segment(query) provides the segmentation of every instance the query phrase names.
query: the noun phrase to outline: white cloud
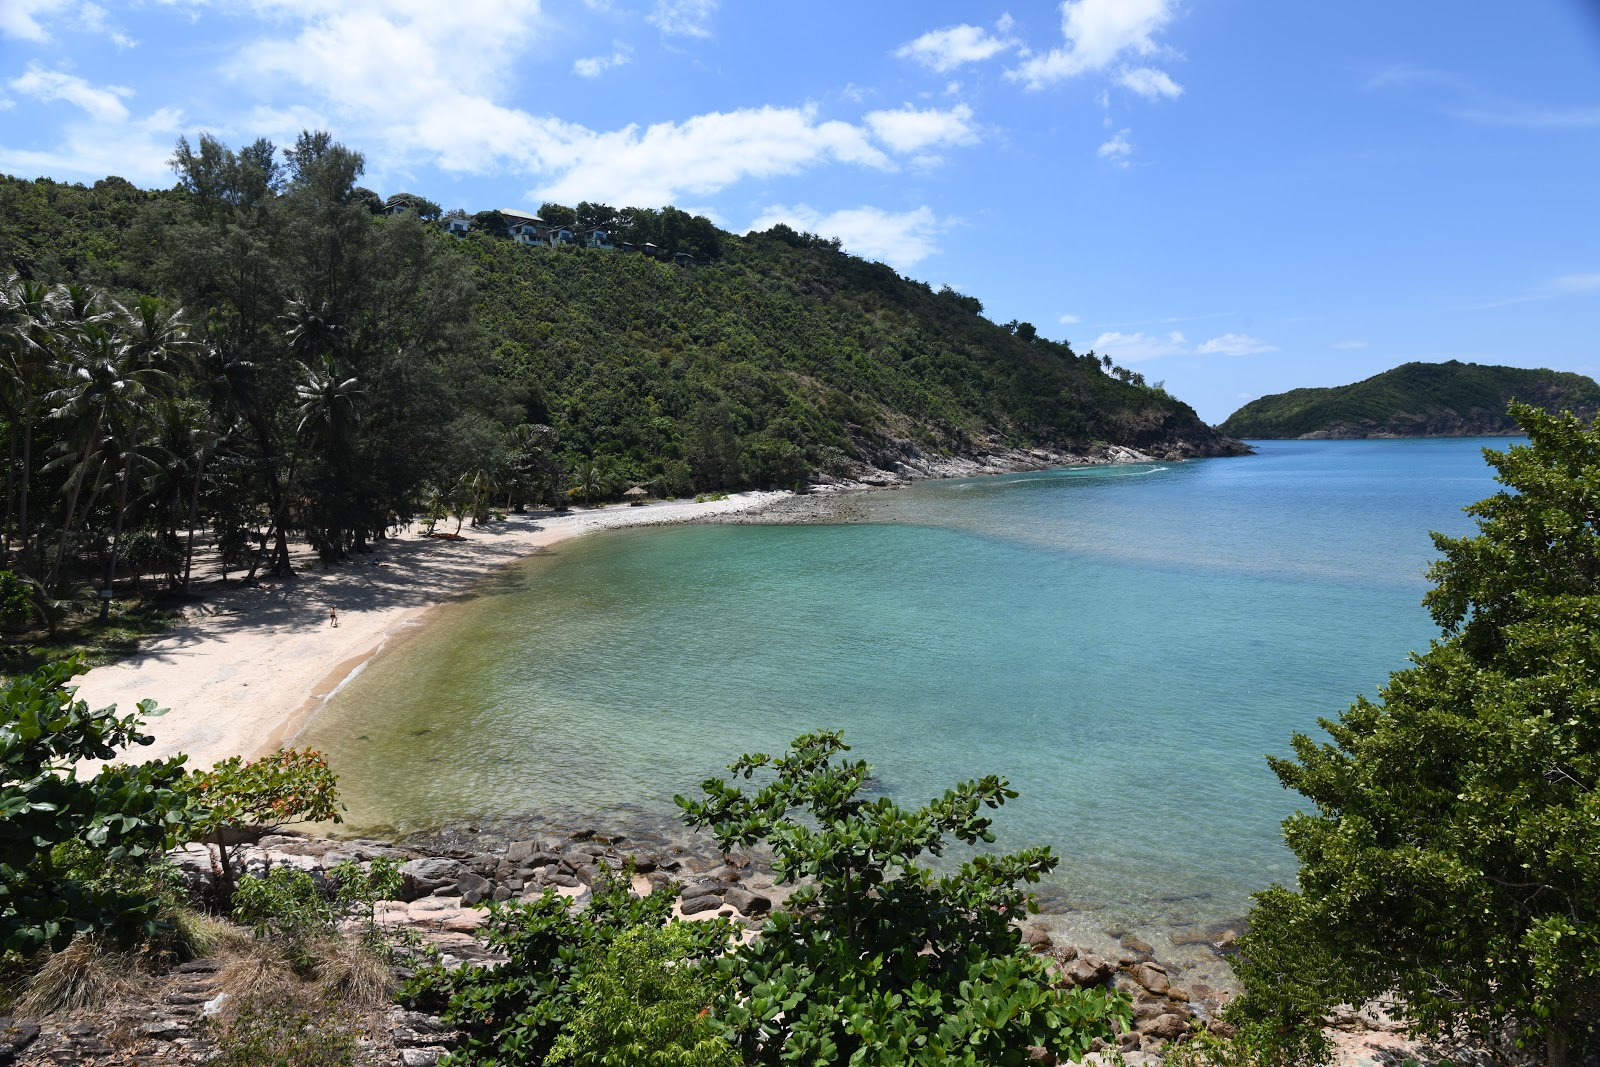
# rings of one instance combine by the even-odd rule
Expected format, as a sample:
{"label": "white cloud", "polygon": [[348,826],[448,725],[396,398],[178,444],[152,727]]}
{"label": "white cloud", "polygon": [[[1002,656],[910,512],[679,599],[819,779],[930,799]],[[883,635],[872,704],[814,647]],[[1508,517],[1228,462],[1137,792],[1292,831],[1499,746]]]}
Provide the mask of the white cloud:
{"label": "white cloud", "polygon": [[1250,335],[1238,333],[1226,333],[1202,343],[1195,351],[1200,354],[1214,354],[1234,356],[1240,356],[1269,353],[1278,351],[1277,347]]}
{"label": "white cloud", "polygon": [[1100,158],[1105,159],[1120,167],[1125,168],[1129,167],[1129,160],[1135,149],[1128,137],[1131,131],[1127,129],[1122,129],[1113,138],[1101,144],[1097,150],[1097,154]]}
{"label": "white cloud", "polygon": [[537,161],[541,169],[559,176],[538,188],[535,195],[567,203],[585,199],[624,205],[650,206],[677,202],[684,194],[707,195],[746,178],[767,178],[793,174],[825,162],[842,162],[890,170],[895,163],[871,142],[864,128],[840,121],[819,121],[814,108],[764,108],[700,115],[680,123],[660,123],[641,130],[634,125],[612,133],[597,134],[574,127],[562,132],[562,142]]}
{"label": "white cloud", "polygon": [[686,36],[709,38],[712,34],[708,24],[718,5],[718,0],[657,0],[652,12],[646,17],[646,21],[655,26],[664,34],[671,36]]}
{"label": "white cloud", "polygon": [[1120,362],[1130,363],[1176,355],[1220,355],[1239,356],[1277,352],[1278,348],[1258,338],[1238,333],[1227,333],[1206,341],[1191,349],[1185,335],[1177,330],[1164,335],[1154,335],[1141,332],[1127,333],[1113,331],[1102,333],[1089,347],[1101,354],[1108,354]]}
{"label": "white cloud", "polygon": [[575,60],[572,67],[574,73],[585,78],[597,78],[607,70],[627,64],[632,60],[632,49],[623,44],[617,43],[611,55],[582,58]]}
{"label": "white cloud", "polygon": [[1073,325],[1079,323],[1081,320],[1079,316],[1069,313],[1060,315],[1058,321],[1063,325]]}
{"label": "white cloud", "polygon": [[1600,290],[1600,273],[1588,273],[1558,277],[1552,282],[1551,287],[1555,292],[1562,295],[1595,291]]}
{"label": "white cloud", "polygon": [[895,213],[868,206],[824,214],[804,204],[791,207],[773,206],[750,224],[750,230],[764,230],[781,223],[826,237],[838,237],[844,248],[854,254],[883,261],[902,270],[937,252],[935,238],[945,226],[928,206],[922,206],[911,211]]}
{"label": "white cloud", "polygon": [[1363,349],[1367,347],[1369,343],[1364,340],[1346,340],[1333,343],[1330,347],[1336,350],[1348,350]]}
{"label": "white cloud", "polygon": [[1130,363],[1174,355],[1185,354],[1187,350],[1187,340],[1181,332],[1173,331],[1163,337],[1137,332],[1130,334],[1114,331],[1101,333],[1089,347],[1102,355],[1110,354],[1117,361]]}
{"label": "white cloud", "polygon": [[[1014,49],[1019,42],[1006,36],[993,36],[981,27],[967,24],[962,24],[927,32],[893,52],[895,58],[910,59],[940,73],[946,73],[965,64],[986,60],[1000,53]],[[1007,34],[1012,25],[1010,15],[1003,15],[997,27],[1001,35]]]}
{"label": "white cloud", "polygon": [[1139,67],[1122,71],[1118,79],[1119,84],[1148,99],[1168,98],[1175,99],[1182,94],[1183,90],[1167,73],[1148,67]]}
{"label": "white cloud", "polygon": [[1173,17],[1173,0],[1064,0],[1060,7],[1065,46],[1028,58],[1017,68],[1007,72],[1008,77],[1021,81],[1030,89],[1039,89],[1085,73],[1103,71],[1128,52],[1143,56],[1153,54],[1161,50],[1153,38]]}
{"label": "white cloud", "polygon": [[911,153],[942,146],[972,144],[978,140],[977,132],[972,123],[972,109],[961,103],[946,112],[936,109],[918,110],[910,106],[897,110],[882,110],[867,113],[862,119],[876,136],[894,152]]}
{"label": "white cloud", "polygon": [[7,97],[0,97],[0,111],[6,111],[12,109],[15,105],[15,101]]}
{"label": "white cloud", "polygon": [[64,101],[79,107],[93,119],[104,122],[118,122],[128,119],[129,113],[121,98],[132,96],[132,90],[119,86],[95,87],[83,78],[57,71],[46,70],[35,64],[29,66],[27,72],[9,82],[9,87],[14,91],[44,102]]}
{"label": "white cloud", "polygon": [[69,124],[63,128],[60,144],[48,151],[0,148],[0,172],[60,175],[70,173],[91,181],[113,174],[148,185],[170,183],[171,173],[168,164],[176,138],[185,128],[184,116],[176,110],[163,108],[142,119],[112,123],[89,121]]}
{"label": "white cloud", "polygon": [[0,0],[0,35],[38,42],[48,40],[49,34],[44,24],[50,17],[70,7],[70,0]]}

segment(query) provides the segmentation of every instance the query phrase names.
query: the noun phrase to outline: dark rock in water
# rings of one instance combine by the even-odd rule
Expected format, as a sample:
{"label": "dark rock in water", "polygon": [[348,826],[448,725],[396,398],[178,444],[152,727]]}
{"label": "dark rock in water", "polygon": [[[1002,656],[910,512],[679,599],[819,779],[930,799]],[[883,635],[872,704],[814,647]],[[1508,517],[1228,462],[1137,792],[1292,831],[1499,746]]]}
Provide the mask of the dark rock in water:
{"label": "dark rock in water", "polygon": [[1048,952],[1053,946],[1053,941],[1047,929],[1039,925],[1031,925],[1022,930],[1022,941],[1032,952],[1039,953]]}
{"label": "dark rock in water", "polygon": [[430,857],[410,861],[400,866],[399,871],[403,878],[402,899],[409,901],[429,894],[440,888],[453,885],[465,870],[459,861],[443,857]]}
{"label": "dark rock in water", "polygon": [[681,912],[687,916],[720,909],[724,904],[720,897],[713,895],[707,895],[683,901],[681,905]]}
{"label": "dark rock in water", "polygon": [[593,828],[585,828],[572,831],[569,835],[569,840],[583,842],[592,840],[596,835],[598,831]]}
{"label": "dark rock in water", "polygon": [[1141,960],[1146,961],[1154,959],[1154,948],[1146,942],[1130,934],[1120,938],[1120,945]]}
{"label": "dark rock in water", "polygon": [[771,910],[772,904],[770,898],[737,886],[733,886],[727,889],[723,899],[745,916],[763,914]]}

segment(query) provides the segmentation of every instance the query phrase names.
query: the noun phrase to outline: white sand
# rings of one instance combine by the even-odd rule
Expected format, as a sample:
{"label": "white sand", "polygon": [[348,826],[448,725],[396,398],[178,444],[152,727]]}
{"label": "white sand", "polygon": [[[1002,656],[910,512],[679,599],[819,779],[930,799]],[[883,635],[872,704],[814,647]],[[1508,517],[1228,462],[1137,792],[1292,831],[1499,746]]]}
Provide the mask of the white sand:
{"label": "white sand", "polygon": [[[551,517],[515,517],[478,528],[462,527],[463,542],[424,538],[418,531],[383,542],[375,552],[327,570],[312,562],[291,580],[263,579],[260,588],[233,589],[215,596],[169,632],[147,643],[135,657],[94,669],[79,679],[79,696],[95,707],[114,703],[125,713],[148,696],[171,711],[146,723],[155,744],[128,753],[138,761],[188,753],[191,767],[204,768],[235,754],[251,758],[278,748],[345,678],[381,648],[387,636],[433,606],[465,591],[476,578],[554,543],[597,530],[634,525],[657,524],[757,508],[787,493],[744,493],[721,501],[656,503],[635,507],[617,505]],[[337,605],[339,626],[330,626],[329,605]],[[453,523],[440,523],[439,531],[453,530]]]}

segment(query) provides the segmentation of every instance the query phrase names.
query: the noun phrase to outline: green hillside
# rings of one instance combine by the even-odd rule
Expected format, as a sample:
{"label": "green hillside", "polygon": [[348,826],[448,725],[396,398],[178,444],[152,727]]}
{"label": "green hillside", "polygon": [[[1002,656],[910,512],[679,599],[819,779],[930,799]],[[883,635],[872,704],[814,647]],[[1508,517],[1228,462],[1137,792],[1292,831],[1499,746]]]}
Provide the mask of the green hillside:
{"label": "green hillside", "polygon": [[[743,238],[713,231],[702,218],[629,209],[636,216],[688,220],[688,245],[718,252],[709,265],[686,267],[637,254],[584,248],[531,248],[483,231],[458,242],[429,230],[441,253],[469,265],[480,360],[525,409],[499,418],[553,427],[566,463],[596,461],[610,486],[653,479],[679,491],[795,483],[808,470],[846,475],[864,463],[891,465],[907,455],[978,455],[997,448],[1040,446],[1069,451],[1119,443],[1171,456],[1227,454],[1233,447],[1203,424],[1188,406],[1139,378],[1037,336],[1027,323],[1000,326],[982,317],[978,301],[901,277],[888,267],[842,253],[837,244],[780,227]],[[216,295],[192,286],[173,262],[205,211],[193,191],[145,192],[113,177],[88,188],[45,181],[0,180],[0,255],[26,277],[83,280],[121,290],[168,293],[189,307]],[[415,219],[373,217],[376,229],[416,225]]]}
{"label": "green hillside", "polygon": [[[0,565],[23,576],[37,595],[83,595],[154,572],[172,589],[187,585],[196,530],[205,530],[231,567],[287,571],[292,540],[304,540],[330,563],[364,551],[398,522],[484,521],[503,509],[852,480],[882,481],[961,468],[951,457],[1031,466],[1127,445],[1164,458],[1239,454],[1247,450],[1202,423],[1191,409],[1137,374],[1040,337],[1029,323],[990,323],[977,300],[901,277],[888,267],[842,253],[838,243],[781,227],[739,238],[681,210],[544,205],[538,227],[525,213],[479,212],[464,238],[446,233],[437,205],[413,193],[384,198],[361,186],[362,155],[310,131],[284,151],[263,140],[236,150],[208,137],[177,144],[175,188],[148,192],[115,177],[88,186],[0,177],[0,420],[12,461]],[[591,226],[660,254],[561,243]],[[512,226],[530,227],[556,243],[517,243]]]}
{"label": "green hillside", "polygon": [[1600,408],[1600,385],[1588,377],[1573,373],[1453,362],[1437,363],[1412,362],[1346,387],[1304,388],[1259,398],[1243,406],[1218,428],[1224,433],[1237,438],[1251,438],[1487,436],[1519,433],[1516,423],[1505,413],[1513,398],[1551,411],[1571,410],[1590,420]]}

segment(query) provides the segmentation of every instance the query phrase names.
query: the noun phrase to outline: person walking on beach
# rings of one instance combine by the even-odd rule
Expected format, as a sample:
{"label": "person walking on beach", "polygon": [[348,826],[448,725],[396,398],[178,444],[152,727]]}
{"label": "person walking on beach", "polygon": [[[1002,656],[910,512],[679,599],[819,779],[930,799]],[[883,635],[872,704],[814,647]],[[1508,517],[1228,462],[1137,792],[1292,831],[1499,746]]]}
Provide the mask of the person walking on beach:
{"label": "person walking on beach", "polygon": [[336,605],[330,605],[329,619],[331,628],[337,628],[339,625]]}

